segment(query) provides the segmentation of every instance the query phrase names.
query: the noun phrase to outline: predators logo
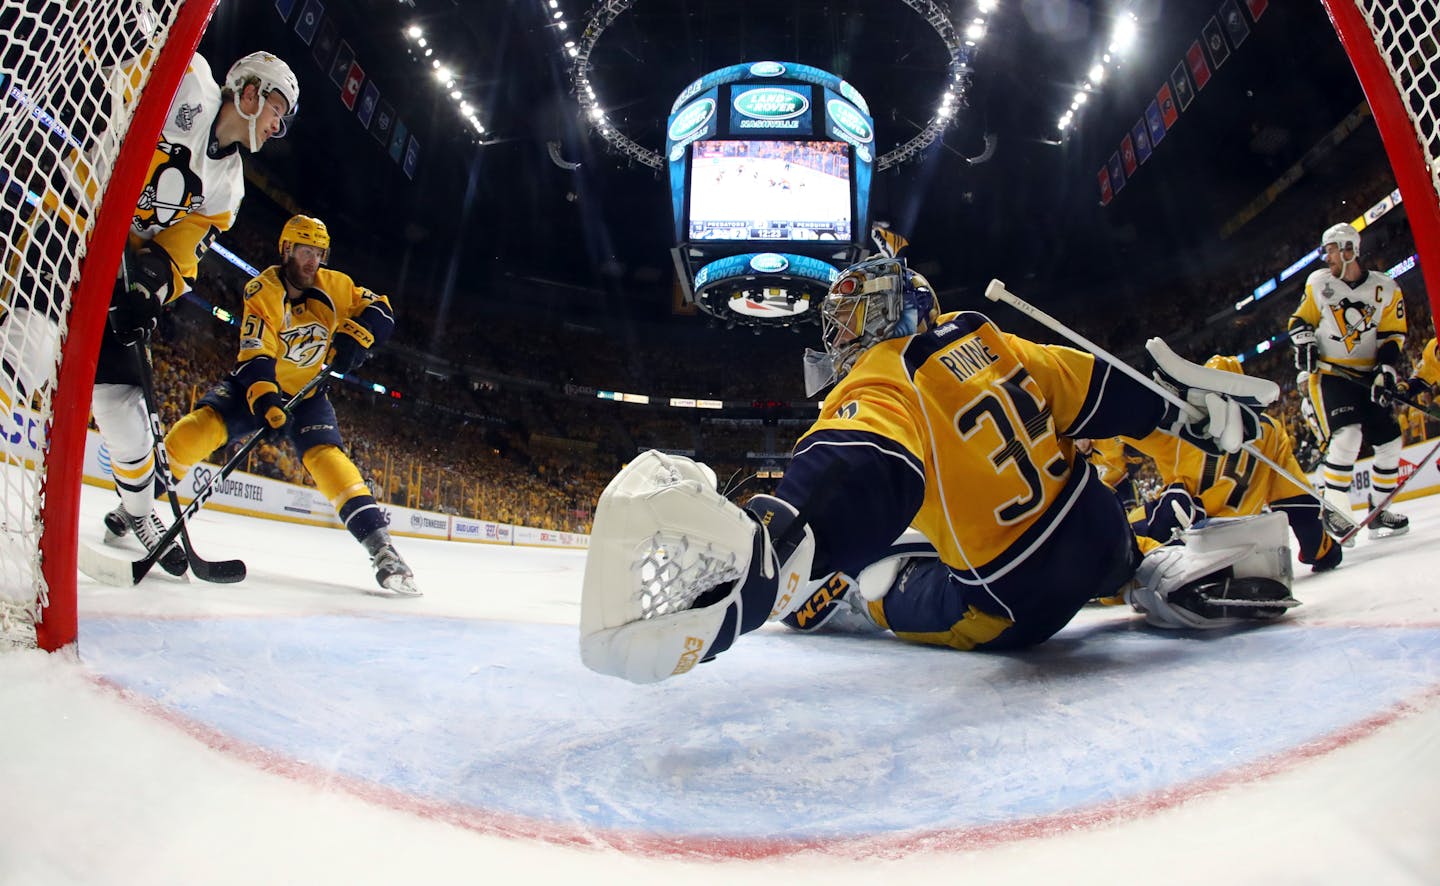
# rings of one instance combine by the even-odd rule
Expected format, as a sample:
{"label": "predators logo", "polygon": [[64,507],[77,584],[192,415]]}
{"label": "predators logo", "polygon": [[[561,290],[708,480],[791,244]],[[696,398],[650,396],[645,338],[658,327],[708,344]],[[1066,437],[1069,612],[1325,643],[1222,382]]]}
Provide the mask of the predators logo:
{"label": "predators logo", "polygon": [[142,232],[154,228],[167,228],[191,212],[200,210],[204,203],[202,180],[191,170],[191,151],[187,146],[162,142],[157,144],[148,178],[141,195],[132,222],[135,231]]}
{"label": "predators logo", "polygon": [[324,325],[317,322],[289,328],[280,333],[280,338],[285,348],[284,360],[306,368],[321,362],[329,345],[330,330]]}
{"label": "predators logo", "polygon": [[1364,334],[1376,328],[1375,315],[1375,307],[1367,303],[1346,298],[1329,308],[1337,325],[1341,332],[1339,336],[1331,336],[1334,340],[1343,342],[1348,353],[1353,352]]}

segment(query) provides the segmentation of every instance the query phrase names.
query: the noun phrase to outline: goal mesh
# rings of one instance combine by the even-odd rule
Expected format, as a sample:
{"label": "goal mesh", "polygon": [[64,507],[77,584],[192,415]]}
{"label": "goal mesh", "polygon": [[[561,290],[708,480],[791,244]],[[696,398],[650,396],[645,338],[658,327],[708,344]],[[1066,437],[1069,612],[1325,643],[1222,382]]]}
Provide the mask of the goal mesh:
{"label": "goal mesh", "polygon": [[1403,197],[1433,312],[1440,317],[1440,3],[1435,0],[1322,0],[1365,91]]}
{"label": "goal mesh", "polygon": [[121,249],[167,107],[216,0],[6,0],[0,7],[0,280],[0,648],[39,645],[52,650],[73,641],[78,498],[96,353]]}

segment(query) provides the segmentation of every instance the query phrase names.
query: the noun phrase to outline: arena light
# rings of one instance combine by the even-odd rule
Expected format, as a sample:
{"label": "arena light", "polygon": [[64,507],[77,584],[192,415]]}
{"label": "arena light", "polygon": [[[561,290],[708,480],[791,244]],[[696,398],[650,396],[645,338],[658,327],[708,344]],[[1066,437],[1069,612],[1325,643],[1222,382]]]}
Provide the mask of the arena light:
{"label": "arena light", "polygon": [[977,10],[981,13],[988,14],[994,11],[998,5],[998,0],[978,0],[977,5]]}
{"label": "arena light", "polygon": [[1090,68],[1089,75],[1089,81],[1096,85],[1102,84],[1105,74],[1105,69],[1102,64],[1097,63]]}
{"label": "arena light", "polygon": [[423,35],[422,29],[417,25],[411,25],[405,33],[412,39],[420,39]]}
{"label": "arena light", "polygon": [[983,39],[985,32],[985,28],[983,23],[977,21],[970,24],[966,29],[965,34],[968,39],[972,41],[978,42]]}
{"label": "arena light", "polygon": [[[978,39],[968,39],[958,32],[950,8],[937,0],[903,0],[904,4],[924,19],[942,41],[946,51],[950,84],[947,89],[962,101],[969,87],[972,60]],[[638,0],[603,0],[593,5],[577,47],[567,49],[573,59],[572,80],[582,113],[597,121],[603,116],[593,112],[597,99],[590,83],[590,58],[600,38],[619,16],[630,9]],[[956,116],[953,106],[941,103],[932,118],[910,139],[875,159],[875,169],[884,170],[909,160],[916,159],[952,125]],[[614,126],[601,124],[598,128],[609,147],[633,160],[658,170],[664,168],[666,161],[661,152],[638,144]],[[979,11],[986,12],[996,8],[995,0],[977,0]],[[982,38],[985,31],[984,19],[973,19],[969,27],[979,26]],[[564,31],[566,23],[560,20],[556,26]]]}
{"label": "arena light", "polygon": [[1118,55],[1124,55],[1134,46],[1138,35],[1138,22],[1133,13],[1126,13],[1117,21],[1108,52]]}

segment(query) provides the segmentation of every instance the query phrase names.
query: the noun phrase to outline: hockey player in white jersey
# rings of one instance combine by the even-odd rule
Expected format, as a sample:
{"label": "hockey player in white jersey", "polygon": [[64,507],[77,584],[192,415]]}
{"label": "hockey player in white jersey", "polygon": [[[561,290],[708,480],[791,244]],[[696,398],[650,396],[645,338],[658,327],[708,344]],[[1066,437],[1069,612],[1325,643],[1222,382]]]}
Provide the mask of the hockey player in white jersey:
{"label": "hockey player in white jersey", "polygon": [[[1390,397],[1396,392],[1407,327],[1403,296],[1395,281],[1385,274],[1360,265],[1361,237],[1355,227],[1341,222],[1328,228],[1321,237],[1326,267],[1309,274],[1300,305],[1289,320],[1288,332],[1295,351],[1296,369],[1309,376],[1304,382],[1322,433],[1329,441],[1322,465],[1325,498],[1347,511],[1354,464],[1366,439],[1374,449],[1370,498],[1372,506],[1395,489],[1402,443],[1400,426],[1394,417]],[[1408,518],[1387,509],[1371,523],[1371,537],[1397,535],[1408,531]],[[1339,538],[1347,531],[1328,510],[1325,515],[1328,530]]]}
{"label": "hockey player in white jersey", "polygon": [[[149,550],[160,539],[165,527],[154,511],[155,459],[148,415],[143,399],[134,347],[148,338],[165,306],[186,292],[195,277],[199,261],[216,237],[233,226],[244,192],[243,154],[258,151],[271,138],[282,137],[298,106],[299,84],[287,63],[269,52],[255,52],[240,59],[228,70],[223,84],[216,84],[207,60],[195,54],[172,101],[129,232],[121,276],[112,297],[110,320],[102,340],[92,405],[94,417],[109,450],[114,478],[122,504],[105,517],[107,542],[132,531]],[[184,574],[185,552],[173,545],[160,559],[161,566],[173,574]]]}

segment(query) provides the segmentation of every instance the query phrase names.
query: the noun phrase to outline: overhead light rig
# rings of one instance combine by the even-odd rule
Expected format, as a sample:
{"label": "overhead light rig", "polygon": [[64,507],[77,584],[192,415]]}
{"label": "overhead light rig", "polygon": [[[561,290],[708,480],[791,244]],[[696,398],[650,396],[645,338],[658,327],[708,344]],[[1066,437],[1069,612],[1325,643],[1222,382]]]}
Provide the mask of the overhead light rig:
{"label": "overhead light rig", "polygon": [[410,47],[410,55],[419,62],[428,67],[436,83],[454,104],[460,117],[468,123],[478,138],[484,135],[486,130],[479,117],[477,108],[457,85],[460,76],[458,67],[448,63],[438,55],[422,27],[417,24],[411,24],[402,31]]}

